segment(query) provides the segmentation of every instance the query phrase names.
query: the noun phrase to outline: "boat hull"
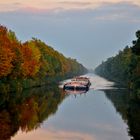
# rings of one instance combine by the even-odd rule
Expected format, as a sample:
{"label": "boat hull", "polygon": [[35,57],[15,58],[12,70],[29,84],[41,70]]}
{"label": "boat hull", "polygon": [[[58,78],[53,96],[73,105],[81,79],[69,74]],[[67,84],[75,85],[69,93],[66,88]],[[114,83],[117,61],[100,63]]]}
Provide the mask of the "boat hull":
{"label": "boat hull", "polygon": [[69,82],[65,84],[64,83],[63,89],[66,90],[78,90],[76,91],[80,90],[78,91],[83,90],[84,90],[88,91],[91,84],[88,78],[84,77],[77,77],[75,78],[74,78],[70,81],[72,82]]}
{"label": "boat hull", "polygon": [[87,85],[70,85],[72,84],[68,85],[70,84],[65,84],[63,88],[65,90],[89,90],[89,86]]}

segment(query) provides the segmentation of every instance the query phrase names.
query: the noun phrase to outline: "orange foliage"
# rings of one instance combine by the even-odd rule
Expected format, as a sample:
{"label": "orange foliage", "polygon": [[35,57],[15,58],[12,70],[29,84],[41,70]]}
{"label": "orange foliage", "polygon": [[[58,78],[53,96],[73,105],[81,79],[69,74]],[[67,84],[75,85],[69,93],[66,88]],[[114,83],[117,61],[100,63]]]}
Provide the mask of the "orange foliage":
{"label": "orange foliage", "polygon": [[11,72],[13,65],[11,63],[14,55],[10,49],[5,47],[1,47],[0,45],[0,77],[5,76],[6,76]]}
{"label": "orange foliage", "polygon": [[21,113],[20,118],[20,120],[21,130],[27,132],[33,129],[36,124],[36,123],[38,120],[37,115],[38,111],[38,107],[36,103],[34,98],[30,98],[23,103],[25,104],[22,104],[19,108],[20,111],[21,109],[20,115]]}
{"label": "orange foliage", "polygon": [[19,79],[26,78],[28,79],[36,77],[40,78],[42,77],[60,75],[60,76],[68,74],[76,74],[82,69],[84,73],[85,68],[80,66],[82,65],[73,60],[65,57],[61,54],[40,40],[34,39],[30,41],[28,41],[23,44],[17,39],[15,33],[7,29],[6,27],[0,26],[0,78],[6,77],[10,79]]}
{"label": "orange foliage", "polygon": [[22,73],[24,77],[29,77],[27,76],[32,77],[36,75],[36,74],[39,70],[40,65],[39,62],[39,58],[35,56],[37,55],[35,55],[36,53],[35,49],[33,52],[33,50],[28,43],[24,43],[26,44],[23,44],[22,48],[22,52],[23,62],[21,66]]}
{"label": "orange foliage", "polygon": [[11,72],[13,67],[12,62],[14,55],[13,51],[12,50],[10,41],[7,36],[7,29],[5,27],[1,27],[0,25],[0,77],[7,76]]}

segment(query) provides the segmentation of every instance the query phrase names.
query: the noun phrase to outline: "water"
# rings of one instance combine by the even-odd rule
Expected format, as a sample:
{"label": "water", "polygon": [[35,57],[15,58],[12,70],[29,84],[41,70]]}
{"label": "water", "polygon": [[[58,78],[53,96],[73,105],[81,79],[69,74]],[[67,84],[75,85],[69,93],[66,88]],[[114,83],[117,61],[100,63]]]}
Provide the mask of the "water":
{"label": "water", "polygon": [[[66,94],[60,89],[55,86],[50,87],[46,89],[46,87],[39,89],[32,89],[31,91],[27,91],[19,98],[16,94],[17,99],[14,99],[10,102],[9,100],[9,105],[5,106],[6,99],[2,99],[3,104],[1,103],[2,108],[0,114],[0,128],[2,128],[0,134],[0,139],[2,140],[11,138],[11,140],[47,140],[45,139],[54,140],[119,140],[129,140],[133,137],[135,140],[139,135],[139,126],[134,124],[138,124],[140,122],[138,118],[140,118],[139,104],[132,103],[132,108],[130,108],[129,103],[131,101],[129,97],[130,97],[127,91],[120,89],[116,89],[112,88],[113,83],[93,74],[89,74],[88,77],[90,77],[92,84],[91,89],[87,93],[79,94]],[[136,118],[131,117],[131,111]],[[135,114],[133,111],[134,109],[137,113]],[[133,129],[135,130],[133,133]]]}

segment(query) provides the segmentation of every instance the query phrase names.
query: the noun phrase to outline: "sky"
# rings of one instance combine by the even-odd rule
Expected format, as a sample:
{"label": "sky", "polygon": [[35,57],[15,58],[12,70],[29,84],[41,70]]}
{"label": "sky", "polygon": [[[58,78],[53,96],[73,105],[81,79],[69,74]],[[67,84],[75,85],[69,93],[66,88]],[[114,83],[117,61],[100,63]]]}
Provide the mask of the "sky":
{"label": "sky", "polygon": [[15,32],[19,40],[23,41],[29,40],[33,37],[40,39],[45,42],[52,47],[62,53],[67,57],[71,57],[76,59],[85,66],[93,69],[103,61],[110,57],[115,55],[118,51],[123,49],[127,45],[131,46],[131,42],[136,39],[135,37],[135,33],[140,27],[140,0],[23,0],[0,0],[0,23]]}

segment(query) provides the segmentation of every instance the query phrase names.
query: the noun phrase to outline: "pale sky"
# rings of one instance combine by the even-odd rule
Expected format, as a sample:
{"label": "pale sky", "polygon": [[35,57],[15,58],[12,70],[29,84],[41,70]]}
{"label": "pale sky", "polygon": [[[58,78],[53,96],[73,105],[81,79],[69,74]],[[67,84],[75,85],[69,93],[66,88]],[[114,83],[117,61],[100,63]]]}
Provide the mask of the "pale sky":
{"label": "pale sky", "polygon": [[94,68],[104,60],[109,57],[117,53],[121,49],[122,49],[127,45],[131,45],[131,41],[135,39],[135,33],[140,27],[140,0],[0,0],[0,24],[4,25],[8,28],[16,32],[18,38],[23,41],[31,39],[32,37],[36,37],[42,40],[48,44],[68,57],[76,58],[80,62],[89,68]]}
{"label": "pale sky", "polygon": [[0,0],[0,11],[4,11],[4,12],[8,11],[12,11],[20,9],[28,8],[42,10],[47,10],[60,8],[65,9],[82,8],[82,9],[87,8],[96,8],[102,5],[102,4],[109,3],[116,4],[114,3],[119,3],[123,2],[130,3],[137,5],[140,5],[140,0],[4,0]]}

